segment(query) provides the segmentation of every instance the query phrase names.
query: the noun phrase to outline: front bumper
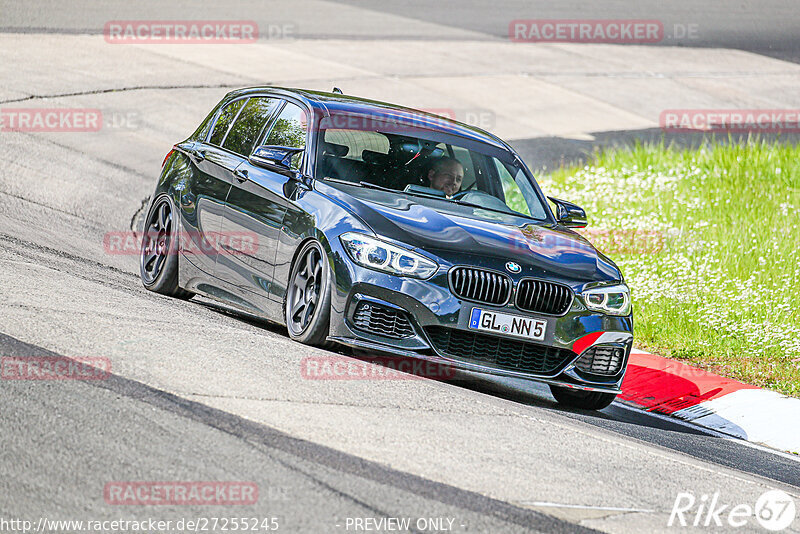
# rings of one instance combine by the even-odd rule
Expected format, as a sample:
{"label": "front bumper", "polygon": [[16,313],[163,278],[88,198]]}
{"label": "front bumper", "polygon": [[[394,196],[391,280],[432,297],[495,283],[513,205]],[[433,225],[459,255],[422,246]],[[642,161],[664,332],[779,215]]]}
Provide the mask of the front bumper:
{"label": "front bumper", "polygon": [[[451,291],[446,273],[452,266],[445,266],[428,281],[389,275],[355,265],[343,256],[335,255],[335,281],[331,298],[332,312],[329,340],[360,349],[419,359],[468,371],[492,375],[528,379],[562,387],[619,394],[632,344],[632,317],[615,317],[588,311],[576,296],[569,310],[561,316],[537,314],[516,309],[513,297],[503,307],[460,300]],[[467,327],[473,307],[540,319],[547,322],[544,341],[528,342],[544,349],[558,349],[560,364],[542,373],[472,358],[465,358],[443,352],[430,335],[437,327],[506,340],[521,341],[516,338],[478,332]],[[406,314],[414,333],[401,338],[382,335],[359,326],[354,316],[360,302]],[[616,347],[625,352],[619,372],[609,376],[593,374],[582,371],[576,363],[591,347]],[[531,274],[524,272],[513,278],[515,290],[518,280]]]}

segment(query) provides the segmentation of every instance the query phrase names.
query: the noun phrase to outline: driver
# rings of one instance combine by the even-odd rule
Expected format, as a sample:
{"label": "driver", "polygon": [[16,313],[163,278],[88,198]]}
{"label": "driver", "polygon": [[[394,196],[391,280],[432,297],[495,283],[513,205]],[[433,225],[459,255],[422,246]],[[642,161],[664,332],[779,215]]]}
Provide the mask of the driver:
{"label": "driver", "polygon": [[464,175],[464,169],[462,164],[453,157],[443,156],[434,161],[427,175],[430,187],[444,192],[449,199],[460,190]]}

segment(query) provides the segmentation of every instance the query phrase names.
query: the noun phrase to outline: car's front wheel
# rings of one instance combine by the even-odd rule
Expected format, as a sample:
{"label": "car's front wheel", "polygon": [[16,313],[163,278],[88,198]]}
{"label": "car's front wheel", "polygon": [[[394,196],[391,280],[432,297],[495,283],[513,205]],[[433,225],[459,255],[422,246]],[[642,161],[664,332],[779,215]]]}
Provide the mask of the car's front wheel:
{"label": "car's front wheel", "polygon": [[330,270],[327,257],[321,245],[316,241],[309,241],[300,250],[290,272],[289,283],[284,304],[285,316],[288,332],[291,338],[305,344],[326,347],[330,345],[326,340],[329,334],[330,316],[330,293],[331,289]]}
{"label": "car's front wheel", "polygon": [[153,202],[145,220],[144,232],[140,256],[140,277],[146,289],[162,294],[178,298],[187,299],[192,297],[193,293],[180,288],[178,284],[178,251],[177,224],[172,206],[168,196],[162,195]]}
{"label": "car's front wheel", "polygon": [[595,392],[580,390],[550,385],[550,389],[552,394],[558,403],[566,406],[588,410],[599,410],[608,407],[615,399],[616,395],[611,393]]}

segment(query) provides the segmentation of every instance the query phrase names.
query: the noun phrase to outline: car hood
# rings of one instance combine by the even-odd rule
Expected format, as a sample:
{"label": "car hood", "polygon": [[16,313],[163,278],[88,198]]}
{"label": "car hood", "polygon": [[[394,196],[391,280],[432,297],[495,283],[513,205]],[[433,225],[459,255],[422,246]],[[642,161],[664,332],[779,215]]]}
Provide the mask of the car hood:
{"label": "car hood", "polygon": [[527,218],[448,203],[440,200],[400,195],[390,192],[347,185],[320,183],[318,189],[364,221],[377,235],[400,242],[412,248],[434,254],[454,264],[469,264],[505,270],[505,262],[514,261],[523,267],[522,275],[553,277],[572,284],[599,281],[613,281],[622,279],[619,271],[611,261],[596,250],[584,237],[562,226],[538,223]]}

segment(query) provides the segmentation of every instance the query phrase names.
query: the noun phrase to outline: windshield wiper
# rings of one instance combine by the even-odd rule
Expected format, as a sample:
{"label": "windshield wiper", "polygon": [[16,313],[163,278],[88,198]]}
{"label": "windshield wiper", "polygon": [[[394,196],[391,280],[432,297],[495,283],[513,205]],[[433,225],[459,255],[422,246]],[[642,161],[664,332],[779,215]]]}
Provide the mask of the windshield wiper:
{"label": "windshield wiper", "polygon": [[381,186],[371,183],[362,181],[358,184],[364,187],[378,190],[383,191],[418,197],[427,198],[437,199],[442,200],[446,200],[446,198],[427,194],[423,192],[402,190],[394,189]]}
{"label": "windshield wiper", "polygon": [[384,187],[378,185],[363,181],[356,183],[351,181],[333,178],[331,177],[325,177],[324,180],[342,184],[344,185],[353,186],[359,185],[363,187],[375,189],[390,192],[400,193],[404,193],[403,191]]}
{"label": "windshield wiper", "polygon": [[459,205],[500,213],[528,218],[535,220],[540,220],[531,216],[520,213],[510,209],[505,210],[483,206],[473,203],[456,199],[446,199]]}
{"label": "windshield wiper", "polygon": [[357,184],[354,182],[338,179],[326,177],[325,180],[352,186],[359,185],[363,187],[383,191],[412,196],[445,200],[445,197],[439,197],[418,192],[413,192],[389,188],[365,181],[361,181]]}
{"label": "windshield wiper", "polygon": [[404,191],[385,187],[381,186],[368,182],[364,181],[360,181],[359,184],[363,187],[384,191],[388,192],[401,193],[405,193]]}

